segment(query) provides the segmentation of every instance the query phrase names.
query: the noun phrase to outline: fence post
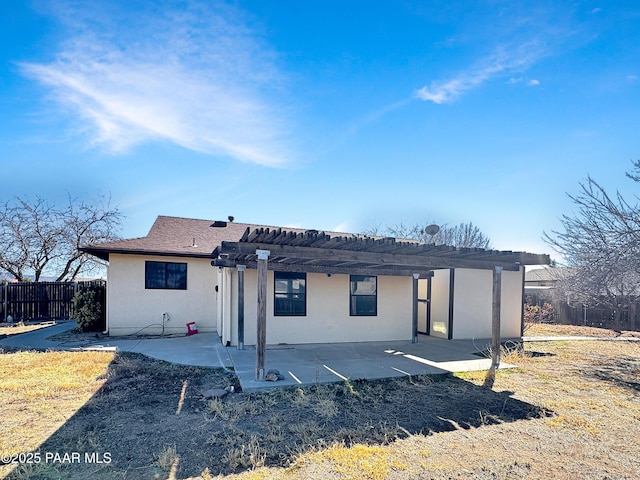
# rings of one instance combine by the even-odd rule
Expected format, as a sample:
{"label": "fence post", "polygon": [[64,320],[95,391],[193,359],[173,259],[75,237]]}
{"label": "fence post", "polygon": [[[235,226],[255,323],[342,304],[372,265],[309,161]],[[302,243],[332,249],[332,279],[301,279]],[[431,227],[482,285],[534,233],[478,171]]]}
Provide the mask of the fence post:
{"label": "fence post", "polygon": [[4,320],[5,324],[7,322],[8,314],[8,282],[5,282],[4,285]]}

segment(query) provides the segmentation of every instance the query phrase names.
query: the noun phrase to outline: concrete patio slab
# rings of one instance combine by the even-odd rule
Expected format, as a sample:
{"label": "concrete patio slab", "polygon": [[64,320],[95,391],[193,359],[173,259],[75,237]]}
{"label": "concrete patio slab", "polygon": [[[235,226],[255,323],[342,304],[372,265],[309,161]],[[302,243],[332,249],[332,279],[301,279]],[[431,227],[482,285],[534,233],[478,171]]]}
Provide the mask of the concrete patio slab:
{"label": "concrete patio slab", "polygon": [[[374,379],[477,370],[489,370],[491,360],[474,354],[487,348],[491,341],[451,341],[424,336],[418,343],[405,342],[381,342],[291,345],[268,346],[266,352],[266,370],[275,369],[286,378],[276,382],[255,381],[256,361],[255,347],[245,347],[245,351],[232,347],[228,348],[235,370],[244,391],[262,390],[278,386],[288,386],[330,383],[347,380]],[[500,368],[507,368],[511,366],[503,364]]]}

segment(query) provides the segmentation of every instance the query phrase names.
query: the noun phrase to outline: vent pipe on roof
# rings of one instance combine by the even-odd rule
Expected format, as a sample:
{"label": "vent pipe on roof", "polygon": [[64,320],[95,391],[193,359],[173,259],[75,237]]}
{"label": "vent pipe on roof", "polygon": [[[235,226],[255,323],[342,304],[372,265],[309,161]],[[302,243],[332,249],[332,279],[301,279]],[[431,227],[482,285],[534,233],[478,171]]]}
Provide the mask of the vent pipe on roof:
{"label": "vent pipe on roof", "polygon": [[230,216],[232,215],[228,216],[228,220],[231,224],[234,220],[234,216]]}

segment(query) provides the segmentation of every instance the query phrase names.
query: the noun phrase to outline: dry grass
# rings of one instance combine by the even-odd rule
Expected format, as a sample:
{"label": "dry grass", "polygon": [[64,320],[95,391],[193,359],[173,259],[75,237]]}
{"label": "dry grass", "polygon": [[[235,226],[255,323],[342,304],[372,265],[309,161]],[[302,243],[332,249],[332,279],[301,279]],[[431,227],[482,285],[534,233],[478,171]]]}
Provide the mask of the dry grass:
{"label": "dry grass", "polygon": [[4,336],[10,336],[25,333],[43,328],[49,327],[55,324],[55,322],[18,322],[14,323],[0,323],[0,339]]}
{"label": "dry grass", "polygon": [[0,354],[0,403],[2,411],[0,423],[3,434],[0,438],[0,452],[10,454],[30,451],[37,449],[41,442],[61,426],[100,388],[105,381],[104,375],[113,357],[113,353],[99,352],[20,352]]}
{"label": "dry grass", "polygon": [[526,326],[525,336],[582,336],[608,338],[620,336],[635,336],[640,335],[640,332],[616,332],[609,329],[585,326],[565,325],[535,323],[531,323]]}
{"label": "dry grass", "polygon": [[[293,479],[326,478],[360,480],[422,478],[445,479],[584,478],[631,479],[640,471],[640,438],[635,434],[640,428],[640,343],[583,341],[528,344],[526,350],[504,352],[504,360],[517,365],[515,369],[497,371],[492,389],[484,387],[486,372],[368,382],[361,381],[233,395],[214,401],[205,400],[199,393],[210,386],[224,387],[231,377],[218,370],[176,366],[130,354],[114,354],[95,353],[12,353],[0,355],[0,374],[7,379],[7,372],[19,372],[23,382],[2,383],[0,398],[10,415],[0,417],[1,440],[23,451],[36,448],[60,451],[110,451],[114,462],[107,466],[85,465],[58,465],[20,466],[8,478],[141,478],[185,478]],[[10,429],[14,418],[21,419],[21,428]],[[184,405],[178,415],[175,407],[184,399]]]}

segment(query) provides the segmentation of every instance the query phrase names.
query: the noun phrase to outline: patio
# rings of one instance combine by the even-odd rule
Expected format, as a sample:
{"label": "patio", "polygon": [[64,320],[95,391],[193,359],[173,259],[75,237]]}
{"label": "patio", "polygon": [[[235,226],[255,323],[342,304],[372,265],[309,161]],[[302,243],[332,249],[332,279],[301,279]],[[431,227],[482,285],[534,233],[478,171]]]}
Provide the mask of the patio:
{"label": "patio", "polygon": [[[266,368],[278,370],[285,378],[276,382],[255,381],[256,357],[255,347],[249,346],[242,350],[232,347],[226,348],[244,392],[260,390],[276,387],[338,382],[346,380],[373,379],[467,371],[489,370],[491,360],[480,356],[475,353],[489,348],[490,340],[447,340],[421,335],[417,344],[409,341],[290,345],[277,345],[267,346],[266,357]],[[500,368],[507,368],[511,365],[502,364]]]}

